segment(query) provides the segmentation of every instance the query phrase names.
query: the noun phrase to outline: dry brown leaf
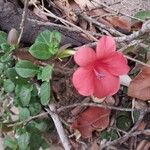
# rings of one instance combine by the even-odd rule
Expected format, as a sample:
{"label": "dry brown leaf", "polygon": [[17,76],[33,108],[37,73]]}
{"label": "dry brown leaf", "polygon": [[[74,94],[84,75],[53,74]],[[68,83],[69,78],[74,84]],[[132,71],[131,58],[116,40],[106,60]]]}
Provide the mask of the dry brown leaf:
{"label": "dry brown leaf", "polygon": [[150,99],[150,68],[148,67],[144,67],[142,70],[131,82],[128,89],[128,95],[132,97],[140,99],[146,101]]}
{"label": "dry brown leaf", "polygon": [[99,5],[96,3],[92,2],[89,0],[74,0],[79,6],[82,10],[85,10],[86,8],[91,9],[95,8]]}
{"label": "dry brown leaf", "polygon": [[131,27],[132,31],[137,31],[142,28],[143,22],[136,22],[134,23],[133,23]]}
{"label": "dry brown leaf", "polygon": [[88,149],[91,150],[99,150],[99,146],[97,142],[97,140],[93,140],[95,141],[92,143],[90,148]]}
{"label": "dry brown leaf", "polygon": [[106,17],[106,20],[110,23],[117,29],[122,31],[123,32],[130,32],[131,30],[131,25],[129,21],[123,17],[121,16],[108,16],[110,17]]}
{"label": "dry brown leaf", "polygon": [[72,127],[74,129],[75,129],[79,130],[82,136],[82,137],[87,138],[93,137],[92,136],[92,132],[95,130],[99,129],[104,130],[109,124],[109,119],[110,111],[111,110],[97,107],[89,107],[89,108],[84,111],[84,112],[80,114],[78,118],[73,122]]}
{"label": "dry brown leaf", "polygon": [[78,16],[74,13],[73,9],[75,9],[79,8],[75,2],[74,1],[62,0],[55,0],[54,3],[61,12],[63,16],[65,16],[68,21],[73,22],[77,22],[78,20]]}

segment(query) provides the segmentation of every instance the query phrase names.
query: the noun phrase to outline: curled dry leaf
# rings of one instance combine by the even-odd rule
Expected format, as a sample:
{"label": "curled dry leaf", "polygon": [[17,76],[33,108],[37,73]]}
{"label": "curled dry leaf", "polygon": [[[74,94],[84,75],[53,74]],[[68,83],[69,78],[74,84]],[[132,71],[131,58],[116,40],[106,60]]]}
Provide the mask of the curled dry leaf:
{"label": "curled dry leaf", "polygon": [[72,127],[74,129],[75,129],[79,130],[83,138],[88,138],[92,137],[92,132],[98,129],[103,130],[108,127],[109,123],[109,120],[110,110],[108,109],[96,107],[89,107],[89,108],[84,111],[84,112],[80,114],[78,118],[73,122]]}
{"label": "curled dry leaf", "polygon": [[[128,89],[128,95],[132,97],[140,99],[146,101],[150,99],[150,68],[148,67],[144,67],[142,70],[131,82]],[[150,62],[150,61],[148,62],[149,64]]]}

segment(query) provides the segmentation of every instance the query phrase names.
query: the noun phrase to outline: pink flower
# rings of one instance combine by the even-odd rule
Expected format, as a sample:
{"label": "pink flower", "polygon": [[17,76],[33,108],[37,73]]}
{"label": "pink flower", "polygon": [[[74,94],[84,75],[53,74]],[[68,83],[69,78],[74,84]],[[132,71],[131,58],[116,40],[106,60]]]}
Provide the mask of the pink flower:
{"label": "pink flower", "polygon": [[88,47],[82,47],[75,53],[74,58],[75,61],[80,67],[74,72],[73,77],[73,84],[74,86],[81,95],[85,96],[89,96],[93,95],[96,97],[101,98],[115,94],[119,89],[120,88],[120,84],[119,75],[123,75],[128,73],[130,68],[127,64],[127,60],[126,59],[121,52],[117,52],[116,49],[116,44],[114,39],[110,36],[104,36],[97,42],[96,53],[92,48]]}

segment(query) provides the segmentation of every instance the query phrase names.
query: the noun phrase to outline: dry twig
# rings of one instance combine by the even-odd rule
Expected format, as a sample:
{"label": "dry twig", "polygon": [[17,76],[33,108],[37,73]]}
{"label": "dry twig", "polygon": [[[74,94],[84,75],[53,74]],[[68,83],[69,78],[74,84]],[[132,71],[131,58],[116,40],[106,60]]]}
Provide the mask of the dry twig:
{"label": "dry twig", "polygon": [[19,44],[23,34],[25,22],[27,16],[27,12],[29,0],[25,0],[23,14],[22,15],[22,19],[20,25],[20,31],[21,29],[20,33],[17,44]]}
{"label": "dry twig", "polygon": [[71,145],[66,135],[63,127],[59,117],[55,112],[56,112],[56,109],[54,104],[50,104],[49,107],[50,108],[45,110],[50,114],[50,115],[54,123],[56,128],[61,141],[63,146],[64,146],[65,150],[70,150],[71,149]]}

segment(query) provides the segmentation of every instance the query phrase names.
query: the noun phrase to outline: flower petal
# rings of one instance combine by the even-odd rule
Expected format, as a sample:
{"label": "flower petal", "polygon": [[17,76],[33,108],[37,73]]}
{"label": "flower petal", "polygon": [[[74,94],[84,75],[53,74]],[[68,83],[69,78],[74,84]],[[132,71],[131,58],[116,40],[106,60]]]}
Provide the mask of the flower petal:
{"label": "flower petal", "polygon": [[94,50],[92,48],[88,47],[83,47],[79,48],[79,50],[75,53],[74,58],[75,62],[80,66],[83,67],[81,66],[86,66],[92,63],[96,60],[96,54]]}
{"label": "flower petal", "polygon": [[123,75],[128,73],[130,69],[127,63],[127,59],[125,58],[121,52],[113,52],[115,53],[111,56],[101,61],[103,62],[105,67],[111,74],[119,76],[117,75]]}
{"label": "flower petal", "polygon": [[98,41],[97,45],[96,50],[97,57],[101,58],[109,56],[112,52],[116,51],[116,43],[113,37],[109,36],[104,36]]}
{"label": "flower petal", "polygon": [[119,90],[120,84],[119,77],[113,75],[108,72],[104,69],[100,68],[99,70],[104,76],[104,77],[100,79],[96,78],[95,79],[95,83],[94,94],[92,94],[96,97],[101,98],[108,96],[110,96],[114,94]]}
{"label": "flower petal", "polygon": [[89,96],[93,94],[94,90],[94,82],[93,84],[94,75],[91,69],[87,69],[82,67],[80,67],[74,72],[73,76],[73,80],[72,78],[73,84],[74,86],[81,95],[85,96]]}

